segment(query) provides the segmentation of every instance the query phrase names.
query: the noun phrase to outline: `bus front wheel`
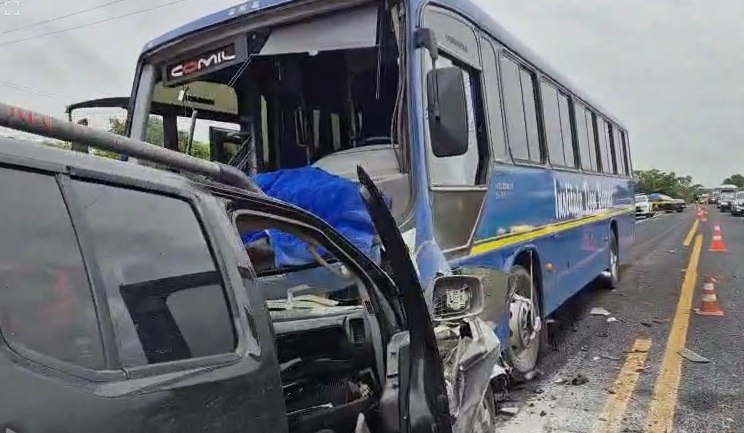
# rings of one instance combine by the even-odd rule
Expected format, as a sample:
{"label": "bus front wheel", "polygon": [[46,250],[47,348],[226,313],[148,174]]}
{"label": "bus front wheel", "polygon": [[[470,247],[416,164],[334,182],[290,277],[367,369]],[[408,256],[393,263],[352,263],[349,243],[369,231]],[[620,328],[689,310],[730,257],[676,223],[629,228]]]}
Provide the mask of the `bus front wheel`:
{"label": "bus front wheel", "polygon": [[511,270],[509,281],[508,303],[509,309],[509,338],[505,352],[509,364],[512,368],[512,378],[518,382],[526,380],[536,367],[540,353],[547,345],[547,333],[542,319],[538,291],[534,279],[529,270],[522,266],[516,264]]}

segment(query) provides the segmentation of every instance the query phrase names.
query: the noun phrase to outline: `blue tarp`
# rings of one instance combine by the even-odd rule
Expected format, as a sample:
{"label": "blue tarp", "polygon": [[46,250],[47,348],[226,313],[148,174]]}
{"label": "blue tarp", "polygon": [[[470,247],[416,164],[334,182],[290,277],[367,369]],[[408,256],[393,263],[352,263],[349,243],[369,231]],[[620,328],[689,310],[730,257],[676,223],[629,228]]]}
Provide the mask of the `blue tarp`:
{"label": "blue tarp", "polygon": [[[376,231],[360,194],[358,185],[352,181],[332,174],[316,167],[303,167],[260,174],[254,177],[260,188],[269,196],[292,204],[310,212],[327,222],[357,247],[372,258],[378,257],[373,242]],[[247,244],[267,236],[273,248],[277,267],[306,264],[315,262],[307,247],[306,243],[287,233],[272,229],[267,231],[242,233],[243,242]]]}

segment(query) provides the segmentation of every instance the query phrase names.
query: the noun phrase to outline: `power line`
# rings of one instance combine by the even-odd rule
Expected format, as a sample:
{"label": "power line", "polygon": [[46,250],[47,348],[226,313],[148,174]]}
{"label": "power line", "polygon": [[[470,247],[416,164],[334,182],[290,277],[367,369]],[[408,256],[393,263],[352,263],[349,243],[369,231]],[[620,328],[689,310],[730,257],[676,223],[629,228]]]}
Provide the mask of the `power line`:
{"label": "power line", "polygon": [[140,14],[187,1],[188,0],[175,0],[170,2],[162,4],[149,8],[137,10],[129,13],[115,16],[94,22],[72,27],[62,29],[26,38],[19,39],[6,42],[0,43],[0,47],[37,39],[48,36],[75,30],[81,29],[108,22],[132,16]]}
{"label": "power line", "polygon": [[92,11],[104,8],[126,0],[114,0],[107,3],[93,7],[74,12],[46,20],[37,22],[29,25],[8,30],[0,31],[0,35],[13,33],[35,27],[45,24],[57,21],[74,16],[83,14]]}
{"label": "power line", "polygon": [[0,86],[18,90],[31,92],[39,94],[54,99],[65,99],[58,95],[37,89],[27,86],[9,82],[5,81],[0,81]]}

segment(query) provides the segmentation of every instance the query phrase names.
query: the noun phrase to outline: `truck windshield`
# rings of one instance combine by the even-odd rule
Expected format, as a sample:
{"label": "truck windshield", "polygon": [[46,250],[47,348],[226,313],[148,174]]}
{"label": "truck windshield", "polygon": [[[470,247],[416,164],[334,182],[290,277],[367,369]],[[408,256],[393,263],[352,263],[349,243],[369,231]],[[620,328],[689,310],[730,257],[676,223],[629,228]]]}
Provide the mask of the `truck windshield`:
{"label": "truck windshield", "polygon": [[[391,199],[394,213],[399,219],[406,212],[410,199],[410,186],[402,139],[395,136],[395,112],[402,99],[399,95],[399,76],[397,44],[391,30],[377,32],[390,27],[375,7],[353,10],[296,24],[244,34],[209,49],[199,48],[187,54],[158,52],[158,61],[143,65],[132,118],[130,136],[144,139],[153,125],[163,125],[164,146],[233,165],[251,174],[302,167],[310,165],[351,180],[356,180],[356,165],[362,165]],[[188,142],[189,130],[194,119],[193,144]]]}

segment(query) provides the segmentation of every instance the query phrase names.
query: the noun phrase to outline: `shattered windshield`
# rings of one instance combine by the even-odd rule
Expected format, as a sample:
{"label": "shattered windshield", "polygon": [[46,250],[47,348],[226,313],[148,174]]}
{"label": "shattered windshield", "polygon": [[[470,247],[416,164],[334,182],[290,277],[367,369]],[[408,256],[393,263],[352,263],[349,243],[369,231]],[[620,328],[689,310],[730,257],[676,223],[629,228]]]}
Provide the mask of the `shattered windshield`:
{"label": "shattered windshield", "polygon": [[145,103],[136,103],[131,129],[132,136],[146,135],[148,116],[160,116],[166,132],[165,146],[193,154],[199,149],[208,148],[208,158],[235,166],[251,175],[312,166],[356,183],[355,167],[362,165],[391,199],[395,216],[400,220],[409,209],[411,187],[407,173],[406,153],[396,132],[396,110],[403,105],[403,95],[400,87],[397,44],[388,24],[380,24],[376,7],[362,7],[321,18],[238,36],[209,49],[200,49],[142,68],[141,81],[137,98],[150,101],[149,112],[144,112]]}

